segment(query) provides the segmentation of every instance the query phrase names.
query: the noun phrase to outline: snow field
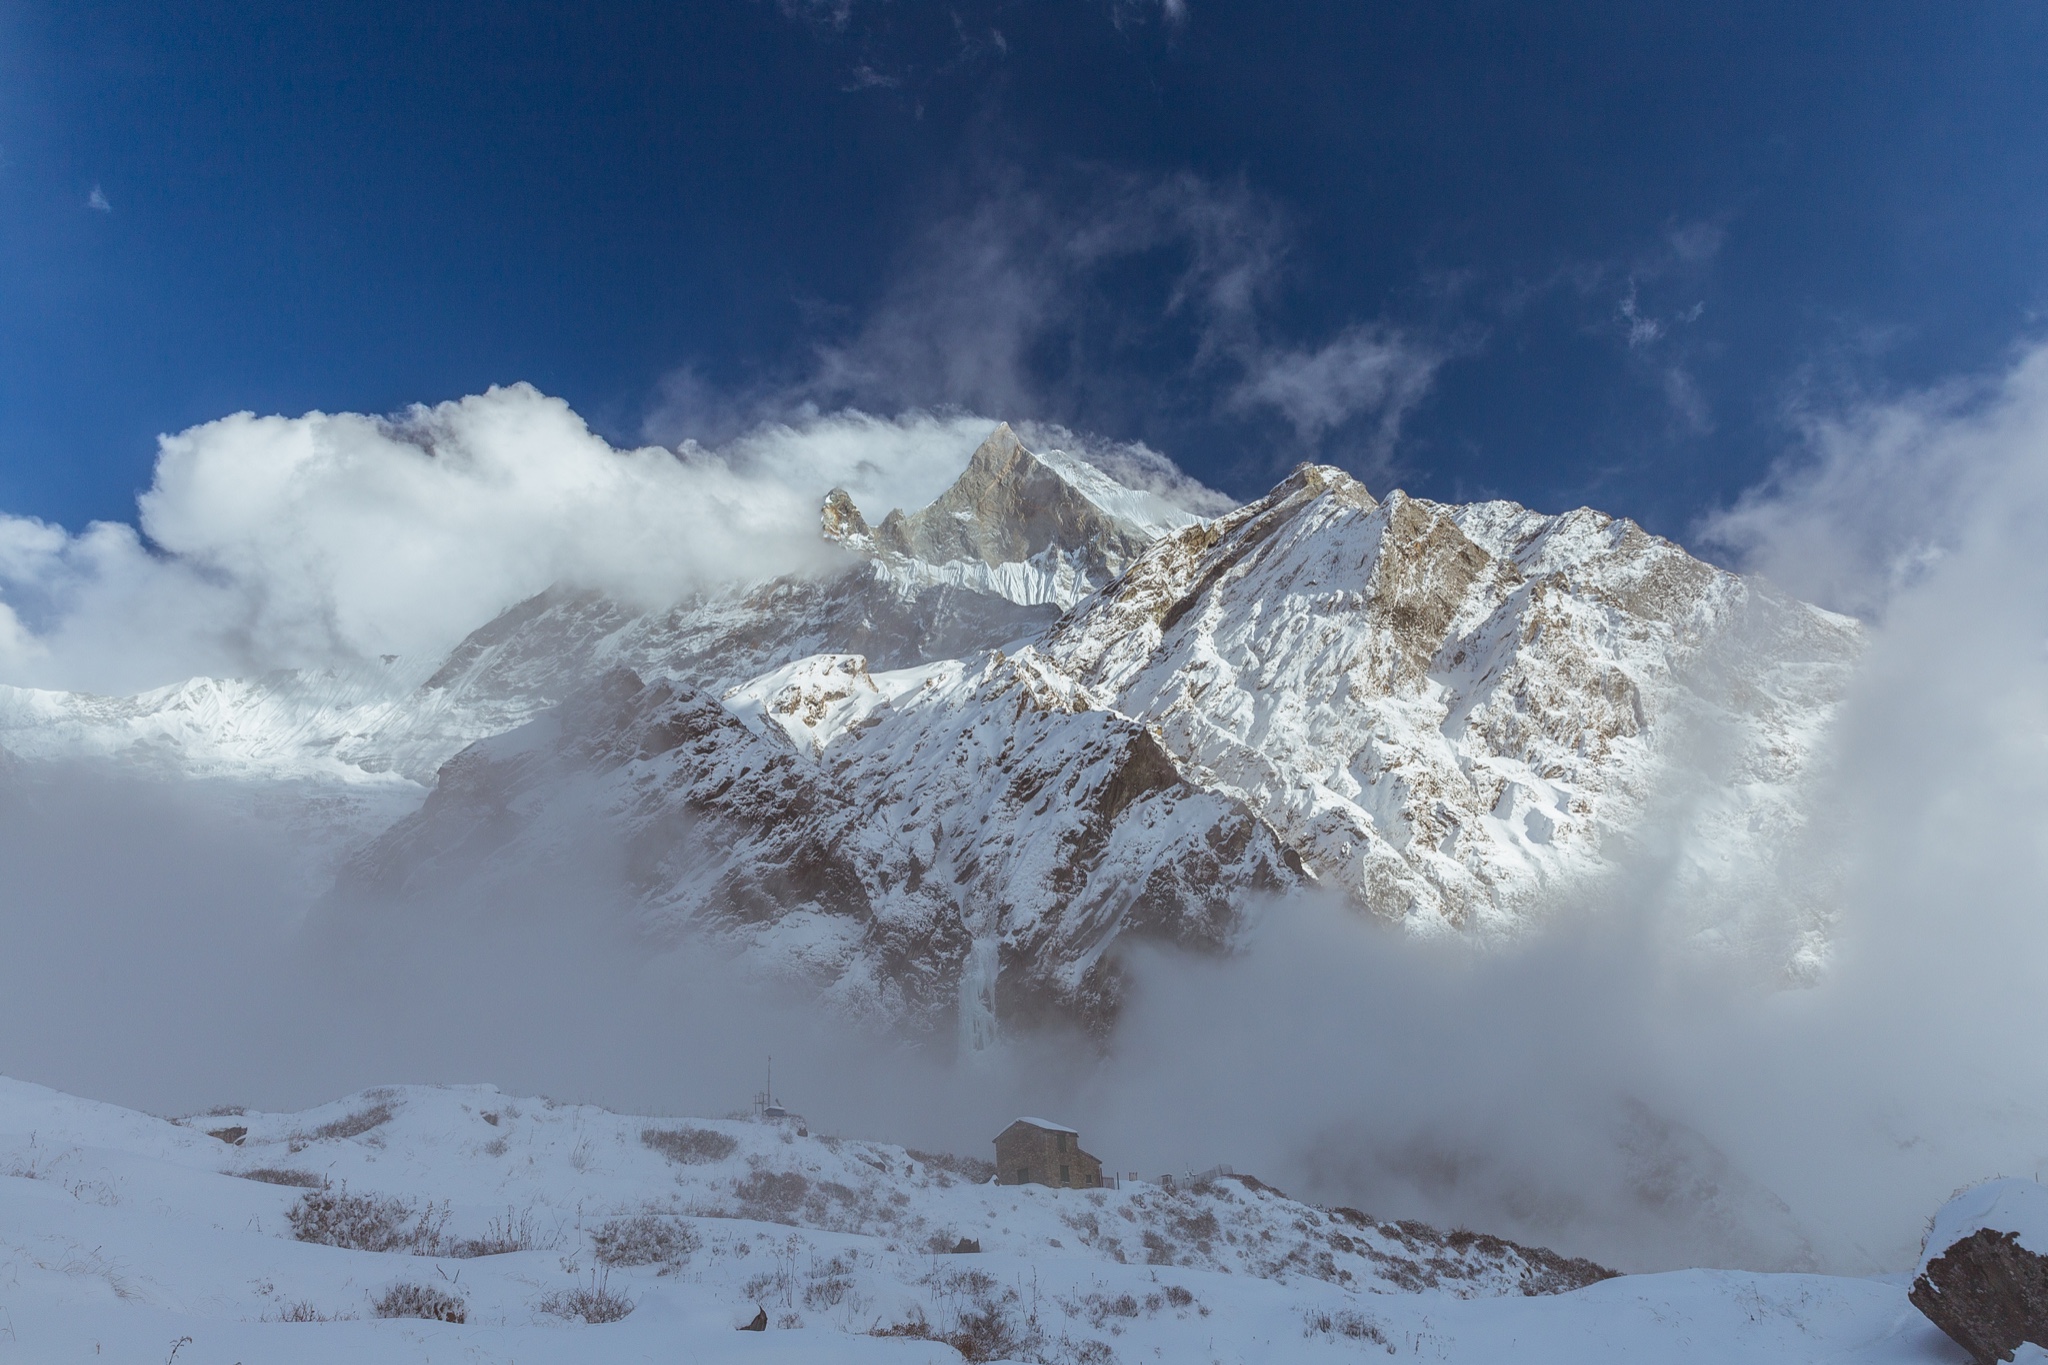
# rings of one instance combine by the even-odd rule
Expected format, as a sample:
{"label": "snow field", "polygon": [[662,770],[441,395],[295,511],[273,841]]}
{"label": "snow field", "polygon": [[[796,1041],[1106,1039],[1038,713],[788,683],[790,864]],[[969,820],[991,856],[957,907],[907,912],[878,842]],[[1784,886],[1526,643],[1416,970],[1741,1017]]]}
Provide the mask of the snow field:
{"label": "snow field", "polygon": [[[222,1114],[171,1122],[0,1079],[0,1361],[109,1360],[256,1365],[258,1361],[947,1361],[961,1358],[942,1336],[992,1358],[1068,1362],[1418,1359],[1452,1361],[1960,1361],[1963,1357],[1906,1303],[1903,1282],[1707,1271],[1611,1279],[1571,1293],[1526,1295],[1539,1253],[1303,1205],[1250,1181],[1220,1181],[1193,1191],[1062,1191],[977,1184],[978,1168],[875,1143],[801,1137],[769,1123],[635,1118],[472,1087],[379,1089],[298,1114]],[[441,1254],[355,1250],[293,1239],[291,1216],[309,1190],[396,1201],[406,1213],[391,1226]],[[374,1302],[405,1283],[461,1299],[463,1324],[374,1317]],[[556,1310],[576,1290],[632,1303],[620,1320],[594,1325]],[[530,1248],[489,1255],[447,1254],[475,1241]],[[982,1255],[935,1254],[962,1236],[979,1238]],[[760,1310],[770,1318],[764,1333],[734,1331]],[[208,1134],[246,1128],[238,1145]]]}

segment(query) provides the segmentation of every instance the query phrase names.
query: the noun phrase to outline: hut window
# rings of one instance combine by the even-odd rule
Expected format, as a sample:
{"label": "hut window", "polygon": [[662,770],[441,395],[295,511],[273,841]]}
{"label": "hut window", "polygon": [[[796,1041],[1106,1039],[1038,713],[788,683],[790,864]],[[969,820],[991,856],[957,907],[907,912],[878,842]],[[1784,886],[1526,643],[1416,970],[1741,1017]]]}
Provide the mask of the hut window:
{"label": "hut window", "polygon": [[1028,1182],[1028,1167],[1022,1166],[1017,1168],[1016,1179],[1016,1183],[1021,1185]]}
{"label": "hut window", "polygon": [[1062,1153],[1067,1152],[1067,1134],[1061,1133],[1056,1135],[1057,1145],[1057,1150]]}
{"label": "hut window", "polygon": [[1061,1186],[1069,1185],[1069,1167],[1062,1164],[1059,1168]]}

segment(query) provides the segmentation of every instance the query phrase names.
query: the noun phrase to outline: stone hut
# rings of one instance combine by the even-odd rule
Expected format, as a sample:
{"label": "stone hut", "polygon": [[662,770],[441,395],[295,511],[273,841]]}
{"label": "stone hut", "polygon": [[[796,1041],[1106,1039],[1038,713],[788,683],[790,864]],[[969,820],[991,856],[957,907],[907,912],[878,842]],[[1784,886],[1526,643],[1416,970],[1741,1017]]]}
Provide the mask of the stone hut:
{"label": "stone hut", "polygon": [[1058,1188],[1097,1188],[1103,1185],[1101,1160],[1080,1149],[1077,1130],[1036,1118],[1018,1118],[995,1139],[998,1183],[1006,1185],[1038,1184]]}

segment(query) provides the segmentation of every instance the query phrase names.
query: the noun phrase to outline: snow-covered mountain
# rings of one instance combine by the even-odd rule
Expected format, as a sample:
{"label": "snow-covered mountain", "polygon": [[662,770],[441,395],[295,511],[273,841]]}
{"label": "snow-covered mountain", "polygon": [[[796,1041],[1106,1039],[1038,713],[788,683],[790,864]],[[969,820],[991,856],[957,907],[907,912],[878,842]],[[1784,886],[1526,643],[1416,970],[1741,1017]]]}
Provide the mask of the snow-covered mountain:
{"label": "snow-covered mountain", "polygon": [[[839,564],[638,614],[592,594],[553,590],[507,611],[431,666],[398,659],[356,674],[194,682],[127,700],[0,691],[0,743],[29,759],[92,751],[170,771],[356,793],[348,833],[379,833],[341,869],[340,899],[439,894],[456,884],[521,880],[600,828],[620,842],[643,929],[658,937],[706,931],[768,969],[807,977],[849,1009],[982,1043],[1000,1027],[1056,1016],[1107,1029],[1118,1007],[1120,946],[1139,938],[1227,950],[1269,893],[1319,886],[1421,934],[1519,932],[1551,897],[1592,894],[1654,829],[1684,878],[1727,894],[1727,916],[1701,932],[1750,934],[1738,890],[1801,826],[1799,793],[1860,642],[1854,622],[1772,594],[1624,521],[1586,510],[1548,517],[1507,502],[1447,506],[1392,493],[1382,502],[1338,469],[1304,465],[1262,500],[1204,521],[1068,456],[1029,452],[1005,425],[975,451],[959,481],[928,508],[870,523],[843,491],[823,498],[823,528]],[[1788,966],[1812,965],[1817,925],[1795,925],[1782,948]]]}

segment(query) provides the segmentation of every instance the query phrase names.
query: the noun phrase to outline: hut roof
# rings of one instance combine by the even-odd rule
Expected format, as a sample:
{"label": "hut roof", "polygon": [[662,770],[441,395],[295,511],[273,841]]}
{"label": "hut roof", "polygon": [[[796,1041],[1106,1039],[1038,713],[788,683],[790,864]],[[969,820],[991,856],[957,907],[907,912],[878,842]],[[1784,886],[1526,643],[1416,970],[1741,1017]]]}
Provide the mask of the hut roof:
{"label": "hut roof", "polygon": [[1072,1135],[1078,1136],[1078,1130],[1068,1126],[1037,1118],[1027,1117],[1021,1117],[1013,1121],[1011,1127],[1022,1124],[1053,1132],[1062,1132]]}

